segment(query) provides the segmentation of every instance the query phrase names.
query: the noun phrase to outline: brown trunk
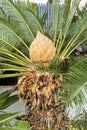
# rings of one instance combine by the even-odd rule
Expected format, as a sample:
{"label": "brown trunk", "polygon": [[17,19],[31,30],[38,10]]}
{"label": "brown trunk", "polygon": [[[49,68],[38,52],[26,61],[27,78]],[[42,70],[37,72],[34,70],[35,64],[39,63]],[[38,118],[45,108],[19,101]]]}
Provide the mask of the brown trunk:
{"label": "brown trunk", "polygon": [[69,122],[68,117],[65,111],[65,109],[62,105],[62,101],[60,97],[61,97],[62,93],[62,85],[58,78],[54,75],[50,75],[49,73],[30,73],[32,74],[28,74],[20,78],[18,83],[19,93],[19,98],[22,99],[22,100],[27,108],[27,112],[26,119],[30,124],[31,128],[31,130],[46,130],[50,129],[55,130],[66,130],[67,127]]}

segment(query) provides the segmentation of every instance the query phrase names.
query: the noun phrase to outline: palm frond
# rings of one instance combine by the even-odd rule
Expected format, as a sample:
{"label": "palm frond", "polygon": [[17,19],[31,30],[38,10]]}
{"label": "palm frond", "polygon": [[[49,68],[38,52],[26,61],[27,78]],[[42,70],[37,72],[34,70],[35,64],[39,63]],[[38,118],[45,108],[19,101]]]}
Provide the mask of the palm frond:
{"label": "palm frond", "polygon": [[72,22],[74,16],[76,12],[76,8],[77,9],[79,4],[81,0],[76,0],[78,1],[73,0],[72,2],[71,0],[71,6],[69,12],[68,17],[66,21],[66,25],[64,31],[64,40],[70,28],[70,26]]}
{"label": "palm frond", "polygon": [[24,18],[21,14],[17,9],[15,5],[13,4],[14,3],[8,0],[3,0],[5,1],[0,1],[0,6],[4,11],[6,15],[12,18],[13,22],[16,22],[19,26],[23,35],[24,35],[26,39],[27,37],[32,40],[34,39],[34,36],[30,28],[27,24]]}
{"label": "palm frond", "polygon": [[47,8],[40,19],[42,20],[40,20],[42,25],[43,25],[44,28],[44,24],[45,25],[48,14]]}
{"label": "palm frond", "polygon": [[50,28],[51,26],[49,33],[49,34],[52,38],[54,40],[54,44],[57,36],[58,30],[59,14],[60,8],[59,3],[60,5],[60,0],[56,1],[53,1],[52,10],[52,14],[51,23],[50,21],[51,25]]}
{"label": "palm frond", "polygon": [[68,19],[68,15],[70,10],[71,4],[71,0],[66,0],[63,7],[63,22],[64,20],[63,24],[63,28],[65,28],[67,19]]}
{"label": "palm frond", "polygon": [[87,11],[86,11],[82,14],[84,15],[79,16],[77,20],[75,21],[77,22],[73,22],[72,26],[71,26],[69,38],[67,42],[68,43],[63,52],[62,55],[62,57],[64,52],[64,55],[67,55],[68,52],[68,56],[78,47],[87,41],[86,35],[87,33]]}
{"label": "palm frond", "polygon": [[70,10],[71,6],[71,0],[66,0],[63,5],[61,5],[59,19],[59,23],[58,28],[59,34],[57,43],[58,42],[60,42],[56,44],[58,45],[57,48],[57,54],[58,56],[61,51],[63,45],[64,31],[64,30],[66,26],[66,24]]}
{"label": "palm frond", "polygon": [[[87,39],[87,38],[83,38],[82,41],[78,42],[78,41],[83,34],[87,29],[87,24],[84,28],[83,27],[81,31],[80,29],[80,32],[72,37],[71,39],[66,46],[61,55],[63,57],[69,57],[70,55],[75,49],[81,45],[83,44],[81,43],[84,43]],[[77,44],[76,45],[76,43],[77,43]],[[72,51],[72,50],[73,50],[73,51]]]}
{"label": "palm frond", "polygon": [[[28,2],[26,6],[25,2],[23,2],[23,3],[19,1],[16,3],[14,2],[13,4],[13,1],[6,0],[4,1],[0,1],[0,7],[3,14],[5,14],[6,17],[2,17],[0,20],[0,72],[5,71],[9,72],[7,73],[9,74],[4,74],[0,75],[0,78],[11,77],[9,76],[13,77],[18,76],[27,72],[29,72],[29,69],[31,65],[32,64],[30,60],[26,55],[27,53],[29,56],[29,49],[28,45],[34,38],[34,34],[35,36],[38,30],[40,30],[43,34],[43,27],[41,24],[40,17],[39,19],[38,11],[36,5],[33,6],[33,5]],[[36,11],[37,9],[37,13],[35,12],[33,12]],[[16,25],[17,23],[17,27],[16,29]],[[33,24],[33,26],[30,25]],[[25,54],[24,52],[25,49]],[[34,7],[34,11],[33,10]]]}
{"label": "palm frond", "polygon": [[[0,49],[0,53],[3,58],[5,56],[7,59],[12,58],[14,61],[14,59],[20,62],[20,61],[24,61],[26,65],[27,62],[27,64],[31,63],[30,59],[23,54],[23,53],[20,53],[24,55],[22,55],[22,56],[18,54],[5,49]],[[23,56],[24,56],[24,57],[23,58]]]}
{"label": "palm frond", "polygon": [[[10,77],[11,75],[13,77],[18,76],[22,74],[28,73],[30,71],[29,67],[30,68],[29,66],[33,65],[32,64],[29,58],[25,56],[22,52],[17,49],[15,49],[16,51],[16,53],[13,52],[5,49],[0,48],[0,71],[6,71],[9,73],[7,74],[2,74],[1,73],[0,78]],[[13,47],[12,44],[11,46]]]}
{"label": "palm frond", "polygon": [[[35,16],[37,16],[37,18],[39,18],[39,10],[38,10],[37,4],[34,3],[30,3],[30,1],[27,0],[27,5],[29,10],[30,9],[35,14]],[[23,1],[22,1],[23,2]],[[24,4],[24,3],[23,4]]]}
{"label": "palm frond", "polygon": [[24,18],[27,23],[27,24],[31,29],[31,30],[35,37],[38,30],[43,33],[45,33],[43,31],[43,27],[41,23],[41,21],[39,17],[39,13],[37,5],[29,2],[27,2],[27,4],[24,2],[21,3],[20,1],[16,6],[18,11],[19,11]]}
{"label": "palm frond", "polygon": [[[71,33],[70,39],[74,34],[78,34],[82,29],[83,28],[87,25],[87,10],[83,10],[85,11],[82,11],[80,15],[74,17],[77,17],[76,20],[74,20],[72,24],[72,28],[70,30],[70,35]],[[85,33],[87,33],[86,31]]]}
{"label": "palm frond", "polygon": [[84,88],[87,92],[87,86],[86,88],[87,84],[87,70],[86,72],[87,68],[87,55],[83,56],[82,58],[78,59],[76,59],[75,64],[76,65],[74,65],[69,69],[68,73],[65,77],[65,82],[64,87],[65,93],[64,91],[64,96],[67,102],[65,103],[68,104],[69,104],[73,102],[77,104],[79,103],[79,104],[84,102],[85,97],[83,91]]}
{"label": "palm frond", "polygon": [[[0,38],[0,41],[2,42],[2,46],[1,45],[0,51],[3,50],[2,53],[5,53],[6,52],[6,49],[8,49],[9,50],[9,53],[12,53],[12,50],[18,54],[20,54],[21,56],[24,56],[22,57],[23,60],[23,57],[24,57],[25,59],[28,60],[28,62],[30,62],[29,58],[23,54],[19,49],[17,49],[18,48],[11,44],[12,44],[4,40],[3,38]],[[5,48],[5,50],[2,49]],[[13,53],[13,56],[15,53]],[[20,56],[18,55],[18,57]],[[4,45],[4,47],[3,46]],[[9,47],[7,48],[7,47]],[[5,46],[6,46],[6,47]],[[8,48],[9,48],[9,49]],[[5,52],[4,51],[5,51]]]}
{"label": "palm frond", "polygon": [[[20,37],[26,42],[31,43],[35,36],[37,31],[40,30],[42,33],[43,31],[42,26],[39,21],[39,15],[38,18],[35,12],[33,12],[36,11],[36,7],[36,6],[29,3],[28,1],[27,6],[25,2],[24,1],[21,5],[21,2],[16,3],[8,0],[4,0],[6,1],[0,1],[0,7],[6,16],[10,18],[10,24],[12,23],[15,27],[16,29],[16,27],[18,28],[15,30],[19,30],[17,32]],[[33,10],[32,11],[33,6],[35,7],[35,9]]]}
{"label": "palm frond", "polygon": [[7,74],[0,74],[0,78],[6,78],[13,77],[17,77],[25,74],[25,72],[20,72],[22,73],[18,72],[13,72],[12,74],[11,72]]}
{"label": "palm frond", "polygon": [[[69,6],[70,7],[69,11],[65,25],[64,29],[63,38],[60,44],[58,45],[60,45],[58,49],[58,55],[60,52],[61,55],[60,58],[62,57],[66,57],[66,55],[61,54],[61,50],[62,49],[64,48],[62,48],[65,43],[65,41],[69,33],[70,27],[71,29],[71,24],[73,20],[73,18],[76,12],[76,8],[77,9],[79,4],[81,0],[76,0],[78,1],[73,0],[73,2],[72,0]],[[65,3],[66,5],[68,4],[66,3]],[[63,14],[66,15],[68,14]],[[73,41],[73,40],[72,39],[72,41]],[[64,51],[65,51],[66,50],[64,50]],[[63,54],[63,51],[62,52]]]}
{"label": "palm frond", "polygon": [[[22,38],[17,35],[13,29],[7,26],[3,23],[0,23],[0,41],[5,41],[12,44],[13,45],[17,47],[19,46],[19,43],[23,46],[28,49],[29,48],[26,44],[22,39]],[[0,44],[0,47],[4,47],[6,48],[6,45],[2,44],[2,46]]]}
{"label": "palm frond", "polygon": [[[72,23],[74,23],[73,20],[75,16],[76,12],[77,9],[81,0],[77,0],[76,2],[76,0],[70,1],[71,0],[66,0],[63,5],[60,5],[60,0],[58,1],[54,1],[52,7],[53,5],[53,8],[52,13],[53,11],[52,18],[53,20],[51,22],[51,27],[49,32],[51,39],[54,39],[54,42],[56,46],[57,54],[56,59],[61,61],[62,58],[65,57],[69,57],[72,53],[77,48],[81,45],[86,42],[87,38],[86,40],[86,35],[84,37],[84,33],[85,35],[87,30],[87,23],[86,25],[87,18],[85,17],[87,15],[86,13],[85,16],[82,17],[81,15],[81,17],[75,24],[75,26],[76,24],[78,29],[77,30],[74,26],[74,29],[76,29],[76,33],[75,30],[72,34],[73,26],[72,28]],[[80,19],[84,19],[82,20],[80,22]],[[73,36],[69,37],[71,33],[71,35]]]}

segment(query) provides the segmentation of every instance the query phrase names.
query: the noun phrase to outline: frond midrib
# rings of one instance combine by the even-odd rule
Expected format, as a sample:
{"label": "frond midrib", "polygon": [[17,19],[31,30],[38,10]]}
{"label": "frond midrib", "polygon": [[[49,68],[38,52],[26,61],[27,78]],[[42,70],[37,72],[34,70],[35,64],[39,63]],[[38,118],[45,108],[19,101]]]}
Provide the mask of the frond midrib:
{"label": "frond midrib", "polygon": [[71,102],[80,92],[80,90],[81,92],[86,85],[87,85],[87,81],[85,81],[78,90],[73,93],[70,97]]}
{"label": "frond midrib", "polygon": [[29,31],[33,39],[35,38],[34,35],[31,30],[27,24],[25,20],[18,10],[7,0],[5,0],[17,13],[18,15],[22,20],[25,25]]}
{"label": "frond midrib", "polygon": [[29,48],[26,44],[22,39],[22,38],[17,35],[13,30],[4,24],[0,23],[0,25],[4,27],[8,30],[20,40],[27,49],[29,49]]}

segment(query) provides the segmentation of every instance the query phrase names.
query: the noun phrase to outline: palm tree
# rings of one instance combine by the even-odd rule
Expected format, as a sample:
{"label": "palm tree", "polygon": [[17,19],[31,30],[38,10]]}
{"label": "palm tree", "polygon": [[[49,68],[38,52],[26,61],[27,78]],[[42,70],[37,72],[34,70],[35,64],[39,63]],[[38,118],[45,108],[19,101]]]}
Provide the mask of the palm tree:
{"label": "palm tree", "polygon": [[36,5],[28,2],[26,3],[28,4],[18,1],[18,3],[14,2],[11,0],[3,0],[5,1],[0,0],[0,7],[1,11],[0,20],[0,71],[7,73],[0,74],[0,78],[15,77],[19,77],[17,85],[19,98],[20,98],[27,108],[27,114],[25,120],[29,121],[32,130],[39,130],[52,129],[57,130],[61,129],[62,130],[66,130],[69,126],[69,119],[68,114],[66,111],[67,106],[71,105],[73,103],[81,105],[84,101],[85,97],[83,91],[83,87],[86,91],[87,79],[87,55],[83,55],[82,57],[76,57],[74,53],[77,48],[83,44],[85,44],[87,40],[86,33],[87,35],[87,11],[85,11],[83,15],[79,16],[76,21],[73,21],[76,11],[81,0],[66,0],[64,4],[60,6],[60,0],[56,1],[53,1],[52,8],[52,18],[48,25],[45,29],[44,26],[46,19],[47,13],[45,12],[42,17],[39,17],[38,9]]}

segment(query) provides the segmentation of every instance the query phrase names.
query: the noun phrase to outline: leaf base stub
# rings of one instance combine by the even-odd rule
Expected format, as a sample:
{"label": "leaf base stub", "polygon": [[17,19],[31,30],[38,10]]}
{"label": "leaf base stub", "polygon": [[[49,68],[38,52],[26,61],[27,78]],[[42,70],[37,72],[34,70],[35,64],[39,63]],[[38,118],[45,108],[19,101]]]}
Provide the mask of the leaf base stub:
{"label": "leaf base stub", "polygon": [[26,120],[30,122],[32,129],[33,130],[41,130],[50,129],[57,130],[61,129],[62,130],[66,130],[68,123],[69,125],[69,120],[67,115],[65,111],[65,109],[62,105],[61,94],[62,96],[62,84],[57,77],[53,74],[50,75],[50,74],[46,72],[45,73],[41,73],[37,72],[39,73],[34,73],[28,74],[20,78],[18,84],[19,84],[18,88],[19,92],[19,97],[25,105],[27,108],[27,116]]}

